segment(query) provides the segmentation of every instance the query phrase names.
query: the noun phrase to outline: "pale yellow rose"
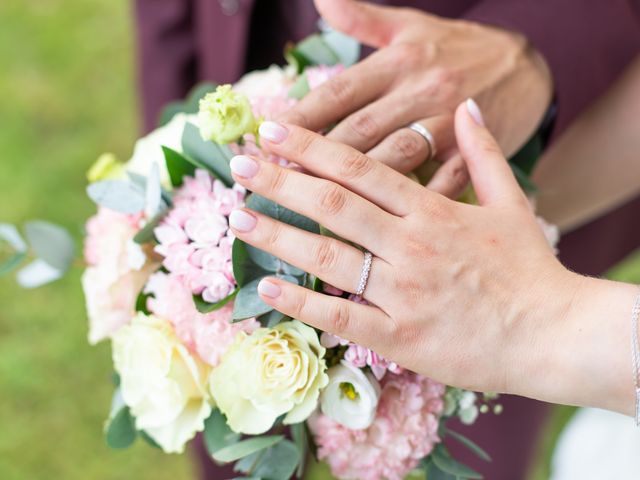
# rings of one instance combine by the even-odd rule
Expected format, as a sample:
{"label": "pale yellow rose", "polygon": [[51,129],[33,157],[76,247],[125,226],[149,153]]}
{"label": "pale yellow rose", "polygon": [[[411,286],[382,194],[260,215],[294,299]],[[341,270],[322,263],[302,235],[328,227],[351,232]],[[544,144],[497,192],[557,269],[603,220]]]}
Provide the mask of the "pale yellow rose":
{"label": "pale yellow rose", "polygon": [[95,182],[103,180],[120,179],[125,177],[125,168],[123,163],[119,161],[113,153],[103,153],[90,168],[87,173],[87,178],[89,182]]}
{"label": "pale yellow rose", "polygon": [[176,336],[169,322],[160,318],[138,314],[129,324],[119,329],[113,337],[113,359],[116,370],[120,376],[120,386],[123,399],[135,418],[137,429],[144,430],[166,453],[182,453],[187,442],[204,429],[204,422],[210,415],[212,408],[206,385],[210,367],[189,352]]}
{"label": "pale yellow rose", "polygon": [[253,133],[257,131],[258,124],[253,114],[251,106],[246,95],[233,91],[231,85],[223,85],[217,87],[216,91],[208,94],[200,100],[198,117],[201,136],[205,140],[211,140],[219,144],[227,144],[235,142],[248,133]]}
{"label": "pale yellow rose", "polygon": [[210,391],[219,409],[226,415],[229,427],[236,432],[255,435],[263,433],[270,429],[278,417],[285,414],[284,424],[292,424],[302,422],[316,409],[320,390],[329,383],[324,358],[325,349],[321,346],[316,331],[297,320],[281,323],[273,328],[259,328],[249,335],[240,333],[217,367],[213,369],[210,378]]}

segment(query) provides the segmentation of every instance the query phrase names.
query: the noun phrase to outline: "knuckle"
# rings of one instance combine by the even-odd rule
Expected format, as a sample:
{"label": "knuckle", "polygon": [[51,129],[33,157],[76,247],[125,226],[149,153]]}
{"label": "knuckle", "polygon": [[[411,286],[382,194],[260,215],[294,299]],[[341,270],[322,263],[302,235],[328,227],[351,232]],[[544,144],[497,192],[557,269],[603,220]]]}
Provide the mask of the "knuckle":
{"label": "knuckle", "polygon": [[296,319],[303,320],[305,315],[305,306],[307,303],[307,293],[303,291],[291,298],[291,316]]}
{"label": "knuckle", "polygon": [[371,171],[374,162],[365,155],[358,152],[350,152],[340,161],[340,171],[341,177],[349,180],[361,178]]}
{"label": "knuckle", "polygon": [[410,66],[415,65],[421,62],[423,54],[422,48],[417,44],[408,42],[404,42],[396,45],[389,49],[389,55],[392,62],[396,67]]}
{"label": "knuckle", "polygon": [[362,111],[350,116],[347,120],[347,126],[357,135],[362,138],[371,140],[377,138],[380,129],[378,125],[371,115],[368,112]]}
{"label": "knuckle", "polygon": [[316,135],[301,129],[293,129],[292,133],[290,137],[290,145],[292,149],[294,158],[290,160],[296,160],[309,155],[317,140]]}
{"label": "knuckle", "polygon": [[331,307],[328,313],[328,324],[331,331],[336,334],[339,335],[349,330],[350,318],[349,305],[345,302],[335,302],[335,305]]}
{"label": "knuckle", "polygon": [[408,161],[415,159],[419,155],[424,154],[426,157],[427,143],[415,133],[406,129],[403,129],[394,137],[392,147],[401,160]]}
{"label": "knuckle", "polygon": [[340,186],[329,182],[320,190],[319,203],[320,207],[326,214],[333,215],[337,215],[343,211],[347,202],[347,192]]}
{"label": "knuckle", "polygon": [[329,272],[334,271],[339,255],[336,246],[332,241],[325,239],[320,239],[314,247],[314,251],[313,253],[320,272]]}
{"label": "knuckle", "polygon": [[269,222],[271,223],[267,238],[268,246],[277,245],[282,235],[283,225],[278,222]]}
{"label": "knuckle", "polygon": [[284,168],[275,167],[269,184],[268,189],[271,194],[277,195],[281,193],[285,189],[288,173]]}
{"label": "knuckle", "polygon": [[353,95],[353,86],[351,82],[342,77],[338,76],[333,78],[325,84],[325,95],[329,97],[332,102],[339,104],[349,101]]}
{"label": "knuckle", "polygon": [[467,186],[468,182],[468,173],[465,164],[456,164],[450,168],[449,173],[449,181],[455,191],[461,191]]}
{"label": "knuckle", "polygon": [[294,107],[286,111],[276,117],[277,120],[295,125],[305,128],[309,125],[308,117],[298,108]]}

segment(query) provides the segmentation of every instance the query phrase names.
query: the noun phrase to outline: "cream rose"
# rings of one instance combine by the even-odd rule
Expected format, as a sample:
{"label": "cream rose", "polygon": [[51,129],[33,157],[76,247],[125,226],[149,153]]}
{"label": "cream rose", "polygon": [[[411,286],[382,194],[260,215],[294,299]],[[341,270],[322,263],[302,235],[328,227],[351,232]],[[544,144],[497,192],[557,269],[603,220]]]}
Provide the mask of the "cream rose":
{"label": "cream rose", "polygon": [[324,414],[347,428],[356,430],[368,428],[374,420],[382,388],[372,374],[367,375],[360,369],[343,360],[337,365],[328,370],[329,382],[321,395],[321,409]]}
{"label": "cream rose", "polygon": [[238,433],[261,434],[270,429],[278,417],[285,414],[284,424],[304,422],[317,406],[320,390],[326,386],[328,379],[324,358],[325,349],[321,346],[316,331],[296,320],[281,323],[273,328],[259,328],[249,335],[241,332],[210,376],[210,391],[218,407],[226,415],[229,427]]}
{"label": "cream rose", "polygon": [[210,369],[206,364],[191,354],[175,335],[169,322],[154,316],[138,314],[130,324],[120,329],[113,337],[113,358],[116,370],[120,376],[120,387],[124,401],[135,418],[137,429],[144,430],[166,453],[180,453],[184,451],[185,444],[204,428],[204,422],[209,416],[212,410],[206,384]]}

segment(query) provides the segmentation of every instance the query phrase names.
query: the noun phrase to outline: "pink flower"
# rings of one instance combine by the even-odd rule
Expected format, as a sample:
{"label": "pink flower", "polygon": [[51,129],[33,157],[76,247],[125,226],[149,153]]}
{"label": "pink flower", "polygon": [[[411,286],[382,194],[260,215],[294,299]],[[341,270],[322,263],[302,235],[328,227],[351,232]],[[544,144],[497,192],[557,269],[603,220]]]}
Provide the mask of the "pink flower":
{"label": "pink flower", "polygon": [[365,430],[350,430],[320,413],[308,421],[318,447],[318,457],[329,464],[333,475],[341,479],[380,480],[378,479],[401,480],[416,467],[421,459],[430,454],[435,444],[441,442],[437,432],[443,405],[444,385],[413,373],[405,372],[399,375],[387,375],[382,382],[382,392],[375,418],[371,426]]}
{"label": "pink flower", "polygon": [[150,311],[159,317],[166,319],[174,326],[176,334],[188,348],[197,353],[202,360],[212,366],[216,366],[240,330],[249,333],[258,327],[259,323],[254,319],[250,319],[235,323],[230,322],[233,306],[232,302],[220,309],[206,314],[198,312],[194,304],[190,287],[184,283],[184,277],[158,272],[151,277],[144,291],[154,296],[148,299],[148,307]]}
{"label": "pink flower", "polygon": [[155,248],[156,252],[163,256],[163,265],[171,274],[182,276],[184,285],[188,287],[192,294],[202,295],[206,302],[215,303],[232,293],[236,286],[231,264],[231,247],[234,237],[228,226],[228,216],[232,210],[244,204],[245,189],[238,187],[229,188],[206,172],[198,169],[192,177],[184,177],[183,185],[174,193],[174,206],[154,232],[159,243]]}
{"label": "pink flower", "polygon": [[142,215],[127,215],[100,207],[97,214],[89,219],[86,226],[87,234],[84,247],[85,260],[89,265],[82,277],[82,282],[89,320],[89,341],[93,344],[109,337],[130,320],[134,314],[136,300],[147,279],[158,265],[147,258],[140,246],[133,242],[133,238],[138,231],[142,220]]}
{"label": "pink flower", "polygon": [[307,81],[311,90],[315,89],[333,77],[343,72],[345,69],[344,65],[339,64],[334,66],[327,66],[323,65],[314,67],[307,68],[306,71]]}

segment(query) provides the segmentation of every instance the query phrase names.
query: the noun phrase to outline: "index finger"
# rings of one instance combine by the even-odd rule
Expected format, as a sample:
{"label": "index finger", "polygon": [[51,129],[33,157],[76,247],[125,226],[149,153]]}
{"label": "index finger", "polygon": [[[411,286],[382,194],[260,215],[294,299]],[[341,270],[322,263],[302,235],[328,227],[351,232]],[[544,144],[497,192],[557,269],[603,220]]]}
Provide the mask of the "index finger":
{"label": "index finger", "polygon": [[379,97],[391,83],[395,75],[394,69],[390,68],[383,59],[382,52],[378,51],[366,59],[342,72],[311,91],[293,107],[280,115],[277,119],[283,122],[299,125],[310,130],[319,131],[344,118]]}

